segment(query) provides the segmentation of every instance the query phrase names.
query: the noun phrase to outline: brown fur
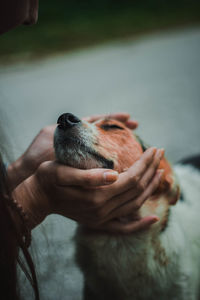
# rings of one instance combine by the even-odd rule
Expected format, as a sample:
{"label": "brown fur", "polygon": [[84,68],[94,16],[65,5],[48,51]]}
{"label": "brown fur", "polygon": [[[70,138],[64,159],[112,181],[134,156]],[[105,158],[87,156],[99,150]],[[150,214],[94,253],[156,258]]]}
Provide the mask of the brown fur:
{"label": "brown fur", "polygon": [[[137,138],[130,129],[129,129],[122,123],[118,121],[110,119],[105,119],[96,123],[96,127],[98,131],[97,142],[94,146],[95,150],[103,156],[114,161],[114,169],[120,173],[126,170],[136,162],[140,158],[143,153],[142,147],[140,143]],[[157,195],[170,191],[173,187],[173,172],[170,164],[165,157],[161,161],[159,165],[158,169],[163,169],[164,171],[159,187],[156,192]],[[123,128],[123,130],[111,130],[105,131],[102,127],[106,125],[117,125]],[[175,204],[180,195],[178,189],[173,195],[173,197],[169,197],[170,201],[170,204]]]}

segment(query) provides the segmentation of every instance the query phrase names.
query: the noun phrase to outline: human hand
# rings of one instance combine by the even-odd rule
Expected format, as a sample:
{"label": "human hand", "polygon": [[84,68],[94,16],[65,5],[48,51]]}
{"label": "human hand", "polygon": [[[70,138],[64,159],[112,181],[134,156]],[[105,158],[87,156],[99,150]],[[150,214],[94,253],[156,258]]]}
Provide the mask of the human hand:
{"label": "human hand", "polygon": [[[98,223],[93,226],[98,230],[109,231],[115,233],[124,233],[124,234],[146,229],[159,220],[159,218],[155,215],[147,216],[142,218],[137,215],[138,211],[144,203],[157,189],[160,183],[162,176],[164,170],[157,170],[160,162],[164,155],[164,150],[162,149],[149,148],[136,163],[125,172],[120,174],[118,180],[109,187],[103,187],[104,193],[109,195],[110,199],[104,206],[102,205],[98,212],[99,217],[103,219]],[[125,222],[123,226],[121,222]]]}
{"label": "human hand", "polygon": [[143,155],[133,166],[123,173],[118,176],[117,172],[111,170],[101,169],[81,170],[69,167],[53,162],[46,162],[42,164],[34,175],[30,177],[25,185],[26,188],[21,187],[22,191],[20,193],[20,185],[17,189],[17,193],[20,197],[23,191],[23,201],[22,206],[27,205],[33,208],[27,209],[30,213],[30,217],[35,219],[34,224],[40,223],[48,214],[55,213],[65,216],[85,225],[100,230],[117,233],[130,233],[142,229],[147,228],[159,219],[155,216],[151,216],[133,221],[127,224],[120,223],[120,218],[128,215],[132,212],[137,211],[148,197],[150,197],[158,186],[160,181],[160,174],[156,172],[159,163],[164,152],[151,147]]}
{"label": "human hand", "polygon": [[16,161],[9,165],[7,171],[10,189],[13,189],[24,180],[33,174],[40,164],[45,161],[52,160],[55,158],[54,153],[53,142],[53,138],[56,125],[50,125],[43,128],[34,139],[23,155],[19,157]]}
{"label": "human hand", "polygon": [[95,115],[88,117],[82,119],[88,122],[92,123],[102,118],[111,118],[120,121],[126,125],[129,129],[136,129],[138,126],[138,122],[134,120],[130,120],[130,115],[127,113],[115,113],[111,114],[105,114]]}
{"label": "human hand", "polygon": [[21,161],[22,159],[24,165],[29,169],[30,174],[33,174],[40,164],[45,161],[54,160],[55,158],[53,144],[53,138],[56,125],[54,124],[55,125],[50,125],[43,128],[34,139],[23,155],[22,154]]}

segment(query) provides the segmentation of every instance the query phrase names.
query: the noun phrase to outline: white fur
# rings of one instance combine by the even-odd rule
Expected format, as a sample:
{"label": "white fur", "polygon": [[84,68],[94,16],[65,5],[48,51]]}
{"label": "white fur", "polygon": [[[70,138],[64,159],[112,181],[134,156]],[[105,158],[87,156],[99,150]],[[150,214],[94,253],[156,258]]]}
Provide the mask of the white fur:
{"label": "white fur", "polygon": [[[78,125],[74,127],[67,131],[61,130],[57,127],[55,131],[54,139],[54,143],[55,153],[57,160],[61,163],[66,164],[73,167],[77,167],[81,169],[85,169],[98,168],[102,167],[100,163],[96,160],[93,157],[85,148],[92,149],[92,146],[96,143],[97,137],[96,128],[94,124],[90,124],[87,122],[82,121],[80,126]],[[86,128],[81,125],[85,124]],[[70,141],[71,138],[71,143]]]}
{"label": "white fur", "polygon": [[80,226],[77,232],[76,237],[77,249],[76,254],[77,262],[84,274],[87,291],[85,299],[90,300],[94,299],[109,300],[156,300],[198,300],[200,296],[200,190],[200,173],[195,169],[189,166],[177,166],[175,168],[184,197],[184,201],[179,201],[175,206],[171,206],[168,223],[163,232],[159,232],[157,226],[153,225],[151,230],[134,234],[127,236],[116,236],[102,235],[89,232]]}

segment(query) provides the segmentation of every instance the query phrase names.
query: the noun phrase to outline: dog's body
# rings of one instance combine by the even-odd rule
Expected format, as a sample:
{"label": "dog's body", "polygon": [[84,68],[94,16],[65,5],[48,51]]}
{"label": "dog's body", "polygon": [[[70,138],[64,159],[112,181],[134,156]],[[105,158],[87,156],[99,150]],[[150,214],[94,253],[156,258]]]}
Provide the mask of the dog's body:
{"label": "dog's body", "polygon": [[119,236],[97,235],[84,229],[83,227],[79,227],[76,237],[77,247],[77,261],[85,277],[86,289],[84,294],[89,295],[84,299],[106,299],[127,300],[132,299],[153,300],[157,299],[164,300],[197,300],[200,295],[200,227],[199,213],[200,211],[200,173],[189,167],[177,166],[176,171],[180,181],[184,195],[184,201],[179,201],[175,206],[170,209],[168,223],[162,232],[157,225],[153,225],[151,229],[147,231],[135,233],[130,236]]}
{"label": "dog's body", "polygon": [[[109,300],[113,299],[118,300],[153,300],[157,299],[162,300],[198,300],[200,296],[200,186],[200,173],[192,167],[179,165],[175,169],[181,188],[181,192],[184,198],[171,208],[171,204],[175,204],[179,194],[179,189],[172,170],[167,161],[163,160],[159,166],[165,170],[162,182],[156,195],[147,200],[139,211],[140,216],[155,214],[160,217],[160,221],[153,225],[146,231],[135,233],[131,235],[119,236],[98,233],[89,228],[79,225],[76,235],[76,260],[84,275],[85,283],[84,300]],[[102,120],[92,125],[66,114],[60,120],[55,136],[55,153],[60,162],[85,169],[96,167],[112,167],[120,172],[122,172],[137,160],[142,155],[142,147],[138,141],[122,123],[110,120]]]}

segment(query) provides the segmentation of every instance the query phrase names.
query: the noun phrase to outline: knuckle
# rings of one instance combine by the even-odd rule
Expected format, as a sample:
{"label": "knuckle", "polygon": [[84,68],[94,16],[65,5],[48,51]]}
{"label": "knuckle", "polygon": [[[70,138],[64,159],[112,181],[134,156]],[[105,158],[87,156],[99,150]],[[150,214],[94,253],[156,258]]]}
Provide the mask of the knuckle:
{"label": "knuckle", "polygon": [[133,182],[136,184],[138,184],[139,180],[140,180],[140,176],[139,175],[135,175],[133,178]]}
{"label": "knuckle", "polygon": [[94,207],[94,208],[98,208],[100,205],[101,207],[102,201],[103,203],[102,199],[97,191],[93,191],[90,196],[91,201]]}
{"label": "knuckle", "polygon": [[152,190],[154,190],[158,187],[160,183],[160,179],[159,176],[155,175],[152,181]]}
{"label": "knuckle", "polygon": [[143,182],[139,182],[137,186],[138,190],[141,192],[143,192],[145,189],[145,183]]}
{"label": "knuckle", "polygon": [[128,182],[131,186],[135,187],[137,185],[138,179],[136,175],[130,175],[129,180],[129,182]]}
{"label": "knuckle", "polygon": [[138,193],[142,193],[144,191],[145,187],[143,183],[142,182],[138,182],[136,186],[137,191]]}
{"label": "knuckle", "polygon": [[147,169],[149,165],[149,163],[146,159],[145,161],[144,159],[143,164],[144,169]]}
{"label": "knuckle", "polygon": [[89,172],[88,171],[85,175],[84,182],[86,185],[91,185],[93,181],[93,177],[91,173]]}
{"label": "knuckle", "polygon": [[105,203],[107,199],[106,195],[105,194],[102,190],[98,188],[98,189],[93,191],[91,197],[92,201],[94,205],[94,206],[98,208],[103,206]]}
{"label": "knuckle", "polygon": [[141,203],[138,201],[137,200],[134,204],[134,206],[135,210],[139,210],[141,206]]}
{"label": "knuckle", "polygon": [[86,205],[92,209],[95,208],[93,193],[91,192],[87,192],[89,193],[85,192],[83,196],[84,202],[85,200]]}
{"label": "knuckle", "polygon": [[41,177],[45,176],[46,173],[48,168],[49,168],[50,162],[45,162],[41,163],[37,171],[37,175],[39,176],[43,176]]}

